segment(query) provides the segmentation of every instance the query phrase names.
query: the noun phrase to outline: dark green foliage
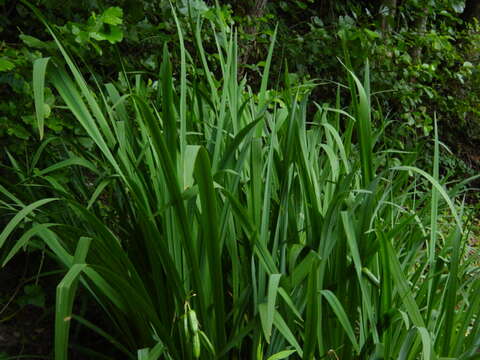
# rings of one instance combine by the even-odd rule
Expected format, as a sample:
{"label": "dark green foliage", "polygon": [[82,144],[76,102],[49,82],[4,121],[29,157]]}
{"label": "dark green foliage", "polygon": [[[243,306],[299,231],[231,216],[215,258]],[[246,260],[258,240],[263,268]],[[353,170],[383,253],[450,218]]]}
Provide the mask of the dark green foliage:
{"label": "dark green foliage", "polygon": [[[65,273],[57,288],[55,312],[55,359],[68,359],[71,325],[85,327],[103,337],[128,359],[312,359],[331,358],[402,359],[473,358],[479,349],[480,276],[470,247],[471,210],[461,198],[470,178],[459,184],[446,182],[440,165],[444,155],[434,119],[446,129],[450,114],[460,111],[443,97],[460,80],[465,88],[476,85],[477,67],[465,57],[476,49],[475,26],[467,27],[459,20],[460,3],[407,1],[398,5],[396,15],[377,13],[382,5],[375,2],[252,1],[214,7],[202,1],[176,1],[172,8],[167,1],[107,3],[67,3],[63,14],[50,2],[38,1],[41,11],[25,3],[43,23],[36,34],[19,37],[28,46],[19,50],[7,43],[0,64],[3,74],[24,77],[15,99],[9,92],[12,111],[3,133],[13,145],[19,136],[12,130],[25,110],[31,116],[23,127],[27,151],[22,153],[10,144],[0,163],[7,175],[0,179],[0,208],[5,225],[0,232],[0,261],[4,266],[25,248],[44,250]],[[109,331],[87,315],[79,316],[74,307],[80,289],[102,309]],[[27,288],[24,301],[41,305],[41,288]],[[431,150],[413,142],[425,134],[433,138]],[[425,171],[415,166],[416,160],[428,158],[427,149],[433,153]],[[13,19],[29,14],[21,4],[15,4]],[[473,99],[468,92],[456,105],[471,108]]]}
{"label": "dark green foliage", "polygon": [[[282,1],[271,5],[270,10],[276,15],[273,21],[280,21],[280,42],[291,71],[296,72],[301,76],[316,77],[337,82],[342,73],[338,71],[338,58],[343,58],[342,42],[348,50],[354,69],[360,69],[365,58],[369,57],[372,71],[372,87],[383,93],[380,97],[385,109],[393,112],[392,116],[397,124],[394,129],[401,129],[400,134],[408,138],[415,133],[429,135],[433,127],[433,115],[435,111],[446,136],[452,129],[474,141],[478,141],[480,118],[476,104],[480,82],[478,65],[479,43],[479,28],[475,21],[469,24],[464,23],[460,16],[463,10],[463,1],[397,1],[397,6],[389,12],[387,6],[388,2],[336,2],[329,5],[324,1],[322,6],[299,1],[293,2]],[[456,141],[455,134],[447,140]]]}

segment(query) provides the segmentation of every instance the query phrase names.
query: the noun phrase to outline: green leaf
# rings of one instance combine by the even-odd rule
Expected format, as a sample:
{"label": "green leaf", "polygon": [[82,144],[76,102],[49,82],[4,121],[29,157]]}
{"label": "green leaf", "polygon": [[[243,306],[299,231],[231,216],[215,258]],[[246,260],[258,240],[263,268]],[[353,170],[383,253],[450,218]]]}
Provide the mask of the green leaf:
{"label": "green leaf", "polygon": [[86,266],[86,264],[74,264],[57,287],[55,321],[55,360],[67,360],[68,341],[70,324],[72,317],[72,311],[73,301],[76,290],[76,285],[78,282],[78,278]]}
{"label": "green leaf", "polygon": [[81,166],[89,169],[94,173],[98,173],[99,171],[94,164],[87,160],[81,157],[73,157],[59,162],[35,173],[36,176],[43,176],[52,172],[55,171],[72,166]]}
{"label": "green leaf", "polygon": [[96,40],[101,41],[105,40],[110,42],[112,44],[119,42],[123,40],[123,33],[121,29],[119,27],[115,26],[111,26],[109,30],[111,31],[107,32],[102,32],[104,31],[94,32],[90,33],[91,37]]}
{"label": "green leaf", "polygon": [[102,21],[107,24],[112,25],[117,25],[122,24],[123,20],[123,12],[122,8],[118,7],[109,7],[102,15]]}
{"label": "green leaf", "polygon": [[367,34],[369,38],[373,40],[379,38],[380,38],[380,34],[378,32],[369,30],[370,29],[364,29],[365,33]]}
{"label": "green leaf", "polygon": [[399,260],[389,240],[381,233],[379,233],[380,240],[386,254],[388,263],[390,268],[390,272],[397,287],[396,288],[411,320],[413,324],[419,328],[424,328],[425,324],[419,308],[413,295],[412,290],[403,271]]}
{"label": "green leaf", "polygon": [[466,2],[462,0],[452,0],[451,3],[452,7],[457,14],[461,14],[463,13],[465,8],[465,4]]}
{"label": "green leaf", "polygon": [[3,57],[1,58],[0,59],[0,72],[9,71],[15,68],[15,64],[7,59],[8,58]]}
{"label": "green leaf", "polygon": [[54,348],[56,360],[67,360],[68,356],[68,346],[69,332],[72,315],[73,303],[80,275],[87,266],[85,263],[86,258],[91,242],[91,238],[83,237],[79,239],[75,252],[72,266],[57,287],[55,313],[55,335]]}
{"label": "green leaf", "polygon": [[112,345],[122,352],[130,359],[134,360],[136,358],[132,354],[129,349],[128,349],[117,340],[115,338],[113,335],[111,335],[94,324],[80,316],[72,314],[72,318],[74,320],[105,339]]}
{"label": "green leaf", "polygon": [[220,346],[223,346],[225,342],[225,329],[224,325],[225,321],[224,316],[225,316],[223,282],[224,280],[221,261],[222,250],[220,244],[218,230],[217,202],[211,170],[210,160],[207,151],[202,147],[198,152],[195,164],[195,178],[198,184],[202,214],[201,222],[205,236],[206,254],[208,258],[208,263],[212,279],[212,283],[209,287],[213,292],[213,302],[215,311],[213,312],[216,324],[216,331],[217,341]]}
{"label": "green leaf", "polygon": [[304,355],[303,359],[309,360],[314,359],[315,350],[317,345],[318,334],[317,333],[319,318],[318,286],[318,266],[320,261],[316,261],[312,262],[310,273],[308,278],[307,293],[307,299],[306,312],[304,348]]}
{"label": "green leaf", "polygon": [[295,348],[298,354],[302,357],[303,357],[303,352],[300,346],[292,332],[283,318],[278,311],[275,311],[274,318],[274,324],[275,326],[287,341],[287,342]]}
{"label": "green leaf", "polygon": [[432,349],[433,349],[433,345],[430,334],[426,328],[422,327],[417,327],[417,329],[420,334],[422,345],[423,359],[426,360],[431,360],[435,359]]}
{"label": "green leaf", "polygon": [[33,237],[38,235],[38,233],[56,224],[36,224],[30,229],[21,236],[15,243],[8,254],[3,261],[2,267],[6,265],[17,252],[23,247],[27,246],[29,240]]}
{"label": "green leaf", "polygon": [[106,178],[100,182],[91,196],[91,197],[87,205],[87,210],[91,208],[105,188],[106,187],[114,180],[111,178]]}
{"label": "green leaf", "polygon": [[297,351],[295,350],[283,350],[285,351],[281,351],[269,357],[267,360],[279,360],[287,358],[291,355],[292,355]]}
{"label": "green leaf", "polygon": [[20,34],[19,37],[26,45],[33,48],[42,49],[51,49],[55,47],[51,42],[46,42],[39,39],[30,35]]}
{"label": "green leaf", "polygon": [[[47,66],[50,58],[41,58],[36,60],[35,61],[33,67],[33,85],[34,99],[37,121],[39,132],[40,140],[42,140],[44,133],[44,121],[46,109],[45,106],[44,95],[45,75]],[[48,107],[48,112],[50,111]]]}
{"label": "green leaf", "polygon": [[38,285],[34,284],[29,284],[24,287],[24,295],[17,300],[18,304],[23,306],[27,305],[31,305],[43,308],[45,305],[45,293],[42,287]]}
{"label": "green leaf", "polygon": [[25,207],[21,210],[16,213],[16,214],[5,227],[0,234],[0,249],[8,237],[13,231],[20,223],[22,221],[29,216],[38,208],[53,201],[59,200],[56,198],[48,198],[46,199],[39,200]]}
{"label": "green leaf", "polygon": [[261,313],[260,311],[262,326],[267,343],[270,343],[271,332],[272,328],[275,310],[275,306],[278,289],[279,281],[280,283],[281,274],[271,274],[270,277],[268,286],[267,303],[265,304],[260,304]]}
{"label": "green leaf", "polygon": [[433,177],[429,174],[423,170],[416,167],[410,166],[401,166],[392,168],[395,170],[410,171],[415,172],[421,175],[425,178],[431,183],[433,187],[443,198],[449,207],[453,215],[457,225],[461,232],[463,232],[462,222],[455,207],[452,200],[446,191],[438,181]]}
{"label": "green leaf", "polygon": [[342,305],[334,293],[329,290],[322,290],[321,293],[326,299],[344,329],[354,348],[357,353],[360,353],[360,348],[353,329],[346,313]]}

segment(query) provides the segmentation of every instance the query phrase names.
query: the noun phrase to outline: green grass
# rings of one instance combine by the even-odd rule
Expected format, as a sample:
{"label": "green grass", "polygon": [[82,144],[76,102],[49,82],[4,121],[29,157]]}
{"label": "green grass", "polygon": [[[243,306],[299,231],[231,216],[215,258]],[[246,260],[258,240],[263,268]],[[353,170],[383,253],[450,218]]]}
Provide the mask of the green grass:
{"label": "green grass", "polygon": [[[35,161],[24,164],[10,156],[10,174],[18,176],[18,183],[5,183],[0,189],[2,207],[13,217],[0,235],[4,264],[25,245],[39,246],[35,239],[42,239],[50,254],[67,270],[57,289],[55,359],[67,359],[69,323],[75,320],[108,340],[129,359],[320,359],[329,358],[350,359],[474,359],[480,346],[480,282],[478,271],[464,255],[468,229],[462,222],[466,215],[455,190],[447,190],[438,174],[439,151],[437,137],[433,171],[424,171],[413,166],[414,157],[387,148],[380,141],[382,124],[373,127],[368,65],[362,82],[350,71],[350,97],[339,90],[335,106],[314,104],[309,98],[310,86],[288,87],[281,91],[268,90],[268,71],[275,40],[274,34],[259,92],[254,94],[243,79],[238,79],[236,32],[226,28],[217,32],[219,76],[212,74],[201,41],[202,23],[197,24],[196,55],[202,63],[204,78],[186,71],[192,58],[180,41],[182,63],[174,72],[165,46],[156,96],[148,96],[146,80],[137,75],[129,91],[121,95],[114,84],[90,85],[52,32],[64,59],[39,59],[34,67],[34,85],[39,131],[43,137],[43,82],[51,83],[66,104],[65,112],[74,115],[95,145],[94,150],[70,149],[59,161],[48,159],[42,144]],[[113,330],[108,334],[88,320],[71,313],[77,286],[83,286],[104,311]],[[41,157],[47,166],[35,170]],[[61,180],[66,171],[72,180]]]}

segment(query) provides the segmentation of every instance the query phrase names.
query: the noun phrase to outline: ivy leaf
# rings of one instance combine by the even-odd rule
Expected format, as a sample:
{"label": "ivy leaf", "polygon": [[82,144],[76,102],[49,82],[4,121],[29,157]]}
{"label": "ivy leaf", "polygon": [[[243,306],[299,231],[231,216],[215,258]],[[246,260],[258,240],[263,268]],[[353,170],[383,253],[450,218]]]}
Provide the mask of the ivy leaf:
{"label": "ivy leaf", "polygon": [[152,71],[156,69],[158,65],[156,55],[152,54],[144,60],[140,62],[145,66],[145,67]]}
{"label": "ivy leaf", "polygon": [[88,42],[90,38],[90,33],[87,31],[83,31],[80,27],[75,24],[73,24],[72,27],[72,34],[75,35],[75,41],[81,44],[83,44]]}
{"label": "ivy leaf", "polygon": [[123,10],[119,7],[109,7],[102,15],[102,21],[107,24],[112,25],[117,25],[122,24],[123,20]]}
{"label": "ivy leaf", "polygon": [[465,8],[465,1],[459,0],[461,1],[455,0],[457,1],[452,1],[452,7],[455,12],[460,14],[463,13],[463,12]]}
{"label": "ivy leaf", "polygon": [[113,44],[114,43],[119,42],[123,40],[123,31],[118,27],[113,27],[110,29],[110,33],[106,34],[108,35],[107,38],[108,41]]}
{"label": "ivy leaf", "polygon": [[91,33],[92,38],[96,40],[106,40],[113,44],[117,42],[118,42],[122,41],[123,37],[123,33],[121,29],[119,27],[113,26],[112,25],[109,32],[103,32],[103,31]]}
{"label": "ivy leaf", "polygon": [[187,15],[189,11],[193,12],[191,14],[194,18],[199,15],[206,13],[209,9],[208,5],[202,0],[192,0],[188,1],[183,1],[183,6],[179,8],[179,12],[183,15]]}
{"label": "ivy leaf", "polygon": [[295,1],[296,4],[300,9],[305,10],[307,8],[307,4],[304,3],[300,1]]}
{"label": "ivy leaf", "polygon": [[16,136],[16,137],[21,139],[26,140],[30,137],[30,133],[22,126],[21,125],[16,123],[11,123],[13,124],[10,124],[7,130],[7,134],[10,136]]}
{"label": "ivy leaf", "polygon": [[0,71],[7,71],[12,70],[15,66],[15,64],[4,57],[0,58]]}
{"label": "ivy leaf", "polygon": [[375,39],[380,38],[380,34],[378,32],[369,30],[370,29],[365,29],[365,32],[370,39]]}
{"label": "ivy leaf", "polygon": [[45,307],[45,295],[44,291],[40,286],[33,284],[24,286],[24,295],[17,300],[18,304],[23,306],[28,305],[33,305],[39,307]]}

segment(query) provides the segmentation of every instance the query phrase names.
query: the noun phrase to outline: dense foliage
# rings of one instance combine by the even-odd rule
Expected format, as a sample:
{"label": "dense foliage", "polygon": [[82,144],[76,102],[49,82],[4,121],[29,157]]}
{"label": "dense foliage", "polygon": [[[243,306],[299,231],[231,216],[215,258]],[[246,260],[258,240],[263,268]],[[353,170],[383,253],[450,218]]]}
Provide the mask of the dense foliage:
{"label": "dense foliage", "polygon": [[[480,40],[478,21],[465,22],[469,12],[475,13],[458,0],[431,1],[421,0],[362,2],[316,2],[305,0],[272,2],[262,1],[222,2],[222,22],[239,24],[241,70],[240,74],[247,72],[254,81],[264,64],[264,54],[275,26],[279,26],[279,49],[274,56],[274,78],[282,73],[281,66],[287,64],[291,73],[301,79],[307,77],[335,82],[345,78],[339,68],[339,59],[344,59],[344,50],[348,49],[353,68],[359,70],[365,58],[369,57],[372,70],[372,87],[383,94],[381,99],[384,110],[393,112],[404,139],[412,137],[412,133],[429,135],[433,128],[433,114],[436,113],[442,128],[454,133],[449,140],[454,141],[466,137],[472,142],[479,141],[479,112],[476,106],[477,90],[480,86],[478,63]],[[143,72],[153,77],[158,74],[160,54],[164,43],[168,42],[173,46],[178,43],[175,26],[168,1],[123,1],[114,3],[94,1],[67,1],[62,3],[46,0],[34,2],[61,35],[66,47],[76,52],[94,71],[99,80],[116,78],[122,70]],[[7,102],[2,106],[2,124],[0,136],[11,135],[21,139],[30,139],[33,134],[31,74],[30,68],[33,60],[42,55],[54,55],[57,51],[39,21],[31,21],[32,15],[23,4],[15,1],[3,4],[2,26],[5,32],[0,68]],[[194,46],[193,20],[198,16],[215,21],[214,11],[206,1],[176,1],[180,20],[184,26],[187,45]],[[46,125],[58,132],[72,127],[53,112]],[[335,90],[334,85],[314,93],[318,101],[327,101]],[[49,93],[46,102],[50,109],[55,105],[55,97]],[[207,46],[215,48],[212,36],[203,36]],[[23,106],[14,106],[14,101],[21,102]],[[118,59],[119,51],[122,55],[123,63]],[[198,61],[191,65],[200,66]]]}
{"label": "dense foliage", "polygon": [[[0,262],[4,267],[23,255],[22,249],[49,257],[61,269],[55,299],[55,336],[52,354],[56,360],[67,359],[71,348],[88,358],[171,359],[452,359],[476,359],[480,346],[480,282],[478,249],[475,245],[475,215],[468,186],[479,177],[464,178],[476,169],[466,165],[459,171],[441,140],[474,144],[478,139],[479,40],[476,8],[468,1],[281,1],[223,2],[216,5],[202,1],[97,1],[37,2],[2,2],[4,28],[10,40],[2,43],[0,63],[2,94],[0,134],[6,145],[0,160],[5,176],[0,179]],[[29,283],[15,306],[46,306],[37,275],[35,285]],[[112,345],[112,349],[91,348],[89,342],[72,342],[70,333],[83,327]],[[80,299],[100,308],[101,320],[75,308]],[[447,179],[452,171],[457,181]]]}

